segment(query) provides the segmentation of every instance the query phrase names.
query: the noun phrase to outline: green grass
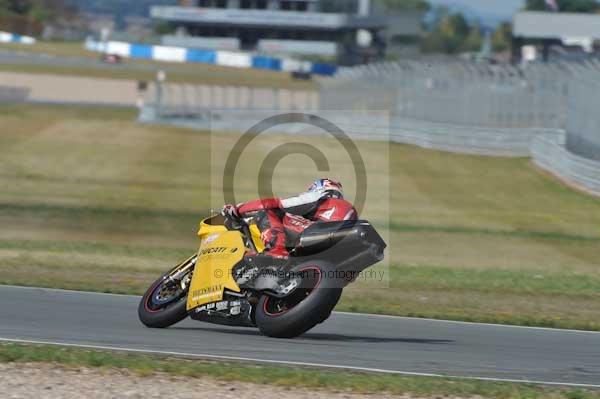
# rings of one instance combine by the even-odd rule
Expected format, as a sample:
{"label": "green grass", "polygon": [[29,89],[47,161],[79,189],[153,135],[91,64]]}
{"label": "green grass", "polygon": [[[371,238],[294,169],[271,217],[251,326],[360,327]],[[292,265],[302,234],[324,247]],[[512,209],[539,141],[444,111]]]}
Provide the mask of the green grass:
{"label": "green grass", "polygon": [[282,366],[277,367],[229,362],[217,362],[201,360],[188,360],[161,356],[78,349],[46,345],[26,345],[5,343],[0,345],[0,361],[21,363],[52,362],[64,367],[85,367],[119,369],[126,369],[144,376],[159,372],[192,378],[210,377],[233,383],[237,381],[261,384],[270,384],[290,388],[299,387],[338,391],[342,390],[359,393],[386,393],[404,395],[418,395],[422,397],[438,397],[442,396],[494,398],[503,399],[556,399],[560,398],[573,399],[591,399],[600,398],[600,392],[581,389],[539,386],[527,384],[487,382],[473,380],[421,377],[340,371],[330,371],[307,368],[293,368]]}
{"label": "green grass", "polygon": [[25,45],[17,43],[4,43],[0,44],[0,49],[5,49],[22,52],[39,53],[65,57],[73,57],[96,58],[98,57],[97,53],[92,52],[85,50],[83,42],[72,42],[50,41],[38,41],[34,44],[30,45]]}
{"label": "green grass", "polygon": [[171,259],[187,255],[189,252],[189,248],[150,247],[140,247],[98,242],[53,241],[47,241],[39,240],[35,241],[19,240],[4,240],[0,242],[0,249],[7,250],[22,250],[33,253],[40,251],[50,252],[60,254],[70,254],[74,253],[95,255],[109,254],[112,256],[133,256],[156,258],[164,258]]}
{"label": "green grass", "polygon": [[563,240],[583,241],[600,242],[600,236],[595,236],[557,232],[545,231],[506,230],[479,228],[475,228],[456,226],[435,226],[413,225],[391,222],[389,223],[389,227],[392,231],[403,232],[430,232],[453,233],[468,235],[483,235],[513,237],[550,239]]}
{"label": "green grass", "polygon": [[[337,310],[527,325],[600,330],[600,200],[576,192],[532,168],[526,158],[496,158],[451,154],[402,145],[390,145],[390,166],[380,156],[386,149],[382,143],[363,143],[360,150],[369,167],[378,170],[391,169],[389,194],[377,180],[370,181],[368,203],[362,216],[375,222],[387,239],[389,264],[374,269],[385,272],[385,282],[360,281],[346,290]],[[136,124],[134,111],[105,108],[1,105],[0,116],[0,283],[140,294],[164,270],[193,253],[197,247],[196,229],[199,219],[219,207],[217,166],[226,158],[225,150],[238,136],[203,132],[186,129]],[[239,200],[256,197],[256,171],[265,152],[290,138],[271,136],[261,140],[241,159],[245,166],[236,175]],[[278,164],[275,176],[279,196],[303,189],[317,172],[310,167],[298,168],[299,156],[288,156]],[[352,165],[333,154],[330,161],[331,174],[352,182]],[[314,136],[311,142],[326,150],[331,146],[329,141]]]}
{"label": "green grass", "polygon": [[[294,89],[316,89],[316,83],[309,81],[294,80],[288,73],[265,70],[228,67],[198,63],[190,64],[183,64],[159,62],[147,60],[124,59],[123,62],[127,67],[109,65],[87,66],[9,63],[0,63],[0,71],[25,73],[62,75],[150,81],[155,80],[157,71],[161,69],[167,71],[168,82],[183,83],[248,86],[257,87],[274,87]],[[72,57],[92,59],[99,59],[100,54],[84,50],[83,43],[61,42],[39,42],[34,45],[28,46],[13,44],[0,44],[0,49],[39,53],[62,57]]]}

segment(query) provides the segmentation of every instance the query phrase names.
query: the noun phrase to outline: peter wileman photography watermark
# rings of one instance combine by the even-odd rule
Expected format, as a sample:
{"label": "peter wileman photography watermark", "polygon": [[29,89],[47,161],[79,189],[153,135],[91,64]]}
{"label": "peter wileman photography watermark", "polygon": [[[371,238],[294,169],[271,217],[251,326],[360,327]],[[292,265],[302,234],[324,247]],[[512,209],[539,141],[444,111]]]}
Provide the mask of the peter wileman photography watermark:
{"label": "peter wileman photography watermark", "polygon": [[[389,144],[387,127],[380,122],[387,120],[387,113],[377,111],[375,115],[350,111],[319,111],[311,112],[255,111],[241,110],[237,111],[215,111],[211,117],[211,206],[216,212],[225,204],[237,204],[257,199],[293,197],[305,191],[311,182],[320,178],[330,178],[343,184],[344,198],[353,205],[360,220],[368,220],[385,240],[389,232]],[[374,267],[363,270],[340,270],[335,278],[346,281],[367,281],[371,283],[389,283],[387,260]],[[365,126],[373,120],[379,121],[377,127],[369,127],[374,133],[369,137],[364,137]],[[288,246],[293,248],[295,236],[287,236]],[[342,245],[343,240],[330,245]],[[311,215],[302,215],[310,219]]]}
{"label": "peter wileman photography watermark", "polygon": [[[385,281],[386,277],[386,270],[365,269],[361,271],[343,270],[329,270],[322,272],[315,269],[308,269],[297,271],[286,271],[279,268],[269,266],[258,269],[251,269],[245,270],[243,278],[249,280],[253,280],[262,277],[271,277],[281,279],[299,278],[303,281],[313,278],[328,278],[338,280],[347,283],[358,281],[375,281],[380,283]],[[236,269],[228,269],[214,268],[213,273],[214,277],[219,278],[223,277],[226,273],[235,273]]]}

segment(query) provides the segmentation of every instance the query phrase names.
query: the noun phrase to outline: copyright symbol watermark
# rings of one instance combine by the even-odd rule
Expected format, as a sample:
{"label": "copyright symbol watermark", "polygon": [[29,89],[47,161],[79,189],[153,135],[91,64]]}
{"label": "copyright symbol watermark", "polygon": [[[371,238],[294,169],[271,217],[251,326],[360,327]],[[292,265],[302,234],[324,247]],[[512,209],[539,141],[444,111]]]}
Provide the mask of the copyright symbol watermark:
{"label": "copyright symbol watermark", "polygon": [[[235,176],[241,156],[257,137],[270,129],[291,124],[304,124],[317,128],[320,132],[325,132],[335,139],[345,150],[353,165],[356,185],[356,190],[354,198],[354,206],[359,214],[363,209],[366,201],[368,184],[367,173],[364,161],[358,147],[350,137],[340,127],[328,120],[318,115],[305,113],[286,113],[267,118],[255,124],[241,135],[228,155],[225,165],[222,184],[225,203],[238,204],[235,195]],[[273,198],[273,175],[277,164],[285,157],[295,154],[301,154],[310,158],[323,175],[315,177],[325,177],[324,173],[331,170],[329,162],[323,151],[316,146],[309,143],[292,141],[278,146],[268,153],[260,166],[257,183],[259,198]]]}

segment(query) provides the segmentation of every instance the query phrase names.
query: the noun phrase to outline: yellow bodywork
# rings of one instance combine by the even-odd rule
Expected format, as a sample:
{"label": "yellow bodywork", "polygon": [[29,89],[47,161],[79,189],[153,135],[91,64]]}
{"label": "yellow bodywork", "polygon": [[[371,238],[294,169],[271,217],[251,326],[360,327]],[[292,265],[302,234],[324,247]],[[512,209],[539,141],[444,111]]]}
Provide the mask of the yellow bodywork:
{"label": "yellow bodywork", "polygon": [[212,217],[211,218],[203,219],[200,223],[198,232],[198,236],[201,241],[209,235],[211,235],[215,233],[224,232],[228,231],[224,225],[220,224],[210,224]]}
{"label": "yellow bodywork", "polygon": [[[217,225],[209,224],[208,221],[212,218],[208,218],[201,221],[198,233],[199,238],[201,240],[209,235],[220,232],[228,231],[224,225],[218,224]],[[250,230],[253,242],[258,252],[263,252],[265,248],[262,240],[260,231],[255,223],[251,223],[250,226]]]}
{"label": "yellow bodywork", "polygon": [[256,224],[251,224],[250,226],[250,230],[253,242],[258,252],[263,252],[265,248],[263,242],[261,238],[261,234]]}
{"label": "yellow bodywork", "polygon": [[241,292],[232,275],[232,268],[244,257],[245,247],[241,233],[237,231],[228,231],[223,225],[210,225],[203,221],[199,233],[201,243],[189,290],[187,301],[187,310],[211,303],[221,301],[223,297],[223,291],[227,289],[235,292]]}

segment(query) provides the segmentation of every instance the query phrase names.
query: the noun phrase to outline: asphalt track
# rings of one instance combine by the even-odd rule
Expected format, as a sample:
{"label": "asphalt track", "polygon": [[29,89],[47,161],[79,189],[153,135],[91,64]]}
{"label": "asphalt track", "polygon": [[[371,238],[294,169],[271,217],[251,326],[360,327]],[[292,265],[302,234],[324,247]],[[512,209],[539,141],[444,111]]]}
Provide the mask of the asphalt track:
{"label": "asphalt track", "polygon": [[260,335],[256,329],[219,326],[187,320],[170,328],[161,330],[145,328],[138,322],[136,310],[139,298],[134,296],[102,294],[35,288],[0,286],[0,340],[50,343],[112,349],[175,354],[184,356],[303,365],[394,373],[438,375],[600,387],[600,333],[491,325],[343,313],[335,313],[323,324],[296,339],[272,339]]}

